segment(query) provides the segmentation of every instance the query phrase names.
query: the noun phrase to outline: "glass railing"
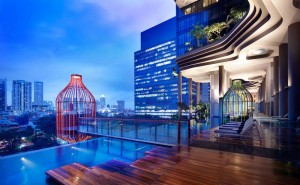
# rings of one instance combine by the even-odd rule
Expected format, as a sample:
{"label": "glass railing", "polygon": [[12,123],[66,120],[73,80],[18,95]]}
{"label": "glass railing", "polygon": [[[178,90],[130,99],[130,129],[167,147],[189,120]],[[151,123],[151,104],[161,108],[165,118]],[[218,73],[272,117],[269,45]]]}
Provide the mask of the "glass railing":
{"label": "glass railing", "polygon": [[84,133],[95,135],[113,137],[126,139],[151,143],[170,145],[188,144],[191,132],[190,125],[190,121],[186,120],[186,121],[169,120],[135,119],[113,118],[88,118],[81,117],[79,120],[79,132]]}

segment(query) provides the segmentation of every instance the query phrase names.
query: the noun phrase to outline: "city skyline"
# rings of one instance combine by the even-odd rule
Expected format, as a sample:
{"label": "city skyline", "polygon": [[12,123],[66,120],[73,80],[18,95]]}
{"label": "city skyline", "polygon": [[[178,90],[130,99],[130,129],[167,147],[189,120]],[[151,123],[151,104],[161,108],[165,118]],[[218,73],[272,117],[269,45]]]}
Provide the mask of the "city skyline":
{"label": "city skyline", "polygon": [[[158,0],[149,2],[145,0],[133,1],[120,1],[101,2],[93,0],[82,0],[74,2],[65,1],[55,2],[43,2],[35,0],[28,2],[4,0],[0,2],[0,15],[5,18],[0,20],[0,69],[1,79],[7,79],[7,104],[11,106],[12,80],[39,81],[44,82],[44,100],[54,101],[57,95],[69,81],[69,76],[74,73],[80,73],[83,77],[83,81],[97,99],[104,93],[107,97],[107,102],[114,102],[119,99],[124,99],[128,108],[133,108],[134,94],[133,81],[133,70],[134,52],[140,48],[140,32],[175,16],[175,3],[171,1],[162,2]],[[110,7],[123,7],[117,11],[110,11]],[[155,6],[159,2],[161,6]]]}

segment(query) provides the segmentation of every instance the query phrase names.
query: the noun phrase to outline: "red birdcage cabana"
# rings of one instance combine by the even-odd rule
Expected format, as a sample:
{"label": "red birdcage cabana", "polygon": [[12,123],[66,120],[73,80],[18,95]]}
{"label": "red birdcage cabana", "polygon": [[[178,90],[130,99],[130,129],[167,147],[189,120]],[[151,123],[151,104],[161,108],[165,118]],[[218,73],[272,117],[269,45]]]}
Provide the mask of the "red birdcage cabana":
{"label": "red birdcage cabana", "polygon": [[56,122],[57,136],[62,139],[69,142],[73,142],[82,141],[87,139],[90,137],[83,134],[78,133],[79,121],[79,117],[93,118],[96,117],[96,102],[94,97],[88,89],[84,85],[82,81],[82,76],[77,74],[71,74],[71,80],[67,86],[59,93],[56,99]]}

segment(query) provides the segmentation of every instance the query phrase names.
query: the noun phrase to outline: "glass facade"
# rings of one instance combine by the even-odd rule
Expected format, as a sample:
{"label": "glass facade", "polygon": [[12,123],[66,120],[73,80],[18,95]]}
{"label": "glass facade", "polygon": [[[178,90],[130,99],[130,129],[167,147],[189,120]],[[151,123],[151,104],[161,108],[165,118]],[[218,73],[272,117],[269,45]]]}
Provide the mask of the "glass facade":
{"label": "glass facade", "polygon": [[32,87],[31,82],[27,82],[23,80],[13,80],[12,93],[12,107],[13,111],[20,112],[18,113],[29,111],[31,111],[32,105],[32,95],[31,97],[32,91]]}
{"label": "glass facade", "polygon": [[[142,50],[135,52],[135,60],[134,64],[135,78],[135,113],[138,115],[153,115],[163,117],[169,117],[177,113],[178,91],[178,77],[174,76],[173,71],[176,70],[178,71],[175,60],[176,60],[176,19],[173,18],[141,33],[141,42]],[[182,99],[188,106],[188,79],[183,78],[182,83]],[[196,83],[193,83],[193,99],[196,99]]]}
{"label": "glass facade", "polygon": [[34,104],[37,105],[43,105],[43,82],[41,82],[35,81],[34,84]]}
{"label": "glass facade", "polygon": [[6,111],[7,109],[7,80],[5,79],[0,79],[0,111]]}
{"label": "glass facade", "polygon": [[205,103],[209,103],[210,101],[210,83],[200,83],[200,93],[201,91],[200,95],[201,94],[200,96],[201,102]]}
{"label": "glass facade", "polygon": [[[228,1],[224,0],[199,0],[191,4],[182,8],[176,8],[176,17],[177,27],[176,25],[177,33],[177,56],[179,56],[187,52],[188,52],[188,47],[185,43],[190,42],[193,46],[197,46],[196,41],[190,34],[190,32],[193,28],[193,26],[198,24],[201,25],[206,26],[214,23],[219,22],[225,21],[229,13],[231,8],[236,7],[241,7],[248,6],[248,0],[232,0]],[[205,42],[201,44],[206,44]]]}

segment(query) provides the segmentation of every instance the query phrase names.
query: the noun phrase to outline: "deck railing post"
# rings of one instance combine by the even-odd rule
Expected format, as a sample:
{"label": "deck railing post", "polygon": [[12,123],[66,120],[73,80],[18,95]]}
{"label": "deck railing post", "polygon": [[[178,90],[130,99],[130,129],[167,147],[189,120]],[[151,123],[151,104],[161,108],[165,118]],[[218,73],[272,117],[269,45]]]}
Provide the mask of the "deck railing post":
{"label": "deck railing post", "polygon": [[108,119],[107,124],[107,130],[108,134],[106,135],[110,135],[109,132],[110,128],[110,124]]}
{"label": "deck railing post", "polygon": [[190,144],[191,140],[191,121],[189,118],[188,123],[188,144]]}
{"label": "deck railing post", "polygon": [[178,141],[177,144],[180,145],[181,141],[181,123],[182,122],[178,121],[178,134],[177,138],[178,136],[177,141]]}
{"label": "deck railing post", "polygon": [[135,121],[135,139],[138,139],[138,122]]}
{"label": "deck railing post", "polygon": [[120,121],[121,133],[121,137],[123,137],[123,123],[124,122]]}
{"label": "deck railing post", "polygon": [[155,123],[155,142],[157,142],[157,123]]}

